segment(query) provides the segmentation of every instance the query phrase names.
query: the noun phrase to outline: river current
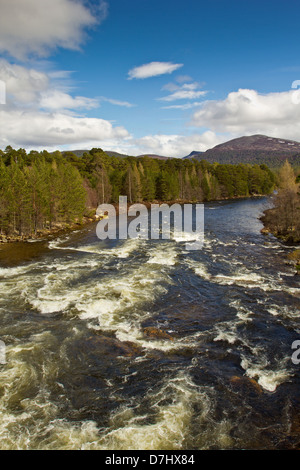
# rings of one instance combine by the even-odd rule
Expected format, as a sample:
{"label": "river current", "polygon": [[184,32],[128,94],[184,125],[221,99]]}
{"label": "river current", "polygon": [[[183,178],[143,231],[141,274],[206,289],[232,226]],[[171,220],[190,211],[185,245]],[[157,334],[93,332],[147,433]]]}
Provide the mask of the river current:
{"label": "river current", "polygon": [[205,240],[202,250],[188,251],[182,240],[143,240],[101,241],[97,238],[95,225],[50,241],[45,240],[0,246],[0,339],[6,344],[6,364],[0,364],[0,449],[100,449],[126,450],[211,449],[300,449],[300,366],[292,363],[292,342],[300,339],[300,283],[293,267],[285,263],[290,250],[271,236],[262,235],[259,217],[270,202],[265,198],[250,199],[209,203],[205,205]]}

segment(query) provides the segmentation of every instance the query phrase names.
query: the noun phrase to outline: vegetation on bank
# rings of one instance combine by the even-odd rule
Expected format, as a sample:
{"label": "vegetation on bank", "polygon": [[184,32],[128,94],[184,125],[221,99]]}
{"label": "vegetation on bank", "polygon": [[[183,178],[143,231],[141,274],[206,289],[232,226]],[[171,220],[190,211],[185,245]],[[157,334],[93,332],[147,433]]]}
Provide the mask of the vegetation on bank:
{"label": "vegetation on bank", "polygon": [[[279,171],[278,182],[278,191],[274,199],[274,207],[265,211],[263,216],[261,219],[264,225],[263,233],[267,233],[270,232],[278,238],[287,243],[293,245],[300,243],[300,175],[296,176],[295,172],[287,160]],[[298,273],[300,273],[300,250],[296,249],[288,255],[288,259],[295,267]]]}
{"label": "vegetation on bank", "polygon": [[79,157],[70,151],[62,153],[58,151],[53,153],[32,151],[28,153],[23,149],[16,150],[9,146],[4,151],[0,151],[0,234],[3,238],[36,236],[43,231],[52,230],[76,223],[81,223],[84,217],[90,217],[91,213],[100,203],[117,203],[120,195],[126,195],[129,203],[161,201],[179,201],[202,202],[219,199],[269,194],[274,190],[275,176],[266,165],[254,165],[244,164],[232,165],[215,163],[211,164],[205,161],[175,159],[161,160],[144,157],[137,158],[133,157],[121,158],[107,155],[100,149],[93,149]]}
{"label": "vegetation on bank", "polygon": [[288,258],[289,262],[293,264],[295,267],[298,274],[300,274],[300,249],[297,249],[288,254]]}
{"label": "vegetation on bank", "polygon": [[300,187],[299,180],[290,164],[287,160],[279,171],[278,182],[278,191],[274,199],[274,207],[266,211],[261,219],[264,224],[265,229],[284,241],[293,244],[300,242]]}

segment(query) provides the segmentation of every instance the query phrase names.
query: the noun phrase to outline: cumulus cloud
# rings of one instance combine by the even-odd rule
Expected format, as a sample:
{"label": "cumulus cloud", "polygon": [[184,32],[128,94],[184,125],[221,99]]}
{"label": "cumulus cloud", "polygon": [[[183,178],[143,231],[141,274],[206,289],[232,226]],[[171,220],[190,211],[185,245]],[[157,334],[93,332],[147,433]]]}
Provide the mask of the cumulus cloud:
{"label": "cumulus cloud", "polygon": [[0,62],[0,78],[6,85],[7,93],[11,95],[16,102],[23,103],[36,102],[40,94],[48,89],[50,85],[49,77],[44,73],[34,69],[12,64],[2,59]]}
{"label": "cumulus cloud", "polygon": [[99,102],[97,99],[78,96],[73,97],[70,95],[61,91],[53,89],[55,90],[49,90],[41,94],[41,98],[39,104],[41,108],[52,110],[72,109],[76,109],[80,108],[88,110],[99,106]]}
{"label": "cumulus cloud", "polygon": [[[76,109],[80,108],[87,109],[91,109],[99,106],[99,102],[97,99],[78,96],[73,97],[58,87],[57,80],[69,76],[63,71],[59,71],[47,74],[38,70],[10,63],[2,59],[0,62],[0,79],[6,84],[7,100],[7,104],[22,107],[30,107],[47,109],[51,110],[70,109]],[[64,88],[64,81],[60,81],[61,88]]]}
{"label": "cumulus cloud", "polygon": [[83,0],[42,0],[0,0],[0,51],[8,53],[12,56],[20,59],[24,59],[30,54],[35,54],[39,56],[46,56],[53,48],[60,47],[71,49],[78,49],[85,38],[85,29],[93,26],[105,19],[107,15],[107,2],[100,0],[96,7],[94,4],[93,9],[89,8]]}
{"label": "cumulus cloud", "polygon": [[206,131],[201,134],[183,135],[149,135],[132,141],[134,153],[135,155],[149,153],[162,155],[176,158],[180,158],[188,154],[192,151],[204,151],[226,140],[222,137],[211,131]]}
{"label": "cumulus cloud", "polygon": [[[99,99],[77,96],[73,96],[65,91],[61,80],[69,74],[57,72],[47,74],[34,69],[28,69],[23,66],[11,64],[4,60],[0,60],[0,80],[6,84],[6,97],[5,104],[0,105],[0,120],[1,124],[0,147],[4,148],[8,145],[28,148],[51,147],[55,148],[67,145],[84,145],[89,147],[91,142],[100,146],[107,141],[114,141],[119,142],[130,137],[128,131],[123,127],[113,126],[111,122],[98,118],[90,118],[83,115],[77,114],[79,110],[86,111],[99,106]],[[57,86],[56,78],[59,78],[62,89]]]}
{"label": "cumulus cloud", "polygon": [[166,74],[170,74],[176,70],[183,66],[183,64],[176,64],[169,62],[153,62],[136,67],[135,67],[128,72],[128,79],[143,79],[147,78],[161,75]]}
{"label": "cumulus cloud", "polygon": [[193,114],[190,125],[198,127],[207,127],[217,132],[227,132],[235,136],[257,134],[264,134],[281,137],[289,139],[299,140],[300,126],[300,90],[295,90],[273,93],[261,94],[254,90],[244,89],[239,89],[238,91],[229,93],[225,100],[207,101],[203,103],[200,109]]}
{"label": "cumulus cloud", "polygon": [[74,116],[64,113],[49,113],[32,110],[28,111],[13,109],[8,109],[4,106],[0,106],[1,133],[0,138],[0,147],[4,148],[8,145],[19,147],[31,148],[44,147],[57,147],[63,145],[85,143],[88,147],[90,142],[97,142],[100,147],[103,141],[110,139],[118,141],[129,137],[128,131],[123,127],[115,127],[108,121],[97,118],[90,118],[78,116]]}

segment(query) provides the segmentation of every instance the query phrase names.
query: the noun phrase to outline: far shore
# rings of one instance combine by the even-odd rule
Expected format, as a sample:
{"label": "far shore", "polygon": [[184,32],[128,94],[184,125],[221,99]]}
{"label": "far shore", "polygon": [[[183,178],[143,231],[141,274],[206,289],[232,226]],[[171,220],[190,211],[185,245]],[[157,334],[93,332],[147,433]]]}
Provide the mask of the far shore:
{"label": "far shore", "polygon": [[11,235],[0,234],[0,244],[14,243],[23,242],[29,242],[47,239],[50,240],[59,236],[75,231],[80,230],[89,225],[96,222],[102,218],[96,215],[84,216],[81,221],[75,222],[68,224],[54,224],[52,228],[48,228],[39,230],[36,233],[27,235],[9,234]]}
{"label": "far shore", "polygon": [[[96,208],[90,210],[89,216],[84,216],[81,221],[73,222],[69,224],[62,224],[58,223],[54,224],[52,228],[48,228],[39,230],[35,233],[26,235],[12,234],[8,235],[0,234],[0,245],[4,245],[9,243],[28,242],[43,240],[45,239],[50,240],[74,231],[80,230],[93,223],[99,221],[102,217],[96,214]],[[202,202],[187,200],[179,200],[165,201],[155,200],[151,202],[147,201],[141,202],[149,209],[152,204],[166,204],[170,205],[177,204],[201,204],[218,202],[234,200],[259,198],[264,197],[268,197],[268,195],[261,194],[246,196],[238,196],[218,199]],[[111,203],[115,208],[117,216],[118,214],[119,203]],[[127,206],[129,207],[135,203],[128,203]]]}

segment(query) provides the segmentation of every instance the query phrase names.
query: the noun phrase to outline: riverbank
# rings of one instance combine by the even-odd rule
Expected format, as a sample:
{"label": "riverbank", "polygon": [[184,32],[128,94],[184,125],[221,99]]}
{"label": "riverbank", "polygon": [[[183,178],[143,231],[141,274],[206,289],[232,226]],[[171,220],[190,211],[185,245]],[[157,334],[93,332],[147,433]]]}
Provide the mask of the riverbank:
{"label": "riverbank", "polygon": [[[264,215],[260,217],[260,221],[262,222],[264,226],[261,230],[261,233],[267,236],[270,234],[274,236],[282,243],[287,246],[291,247],[298,247],[300,243],[300,239],[297,237],[293,231],[286,233],[281,232],[275,229],[274,221],[276,221],[276,207],[270,209],[264,210]],[[300,275],[300,249],[297,248],[290,253],[287,257],[287,263],[292,265],[296,269],[296,274]]]}
{"label": "riverbank", "polygon": [[[87,215],[85,215],[81,221],[77,221],[69,224],[56,223],[50,228],[37,230],[37,232],[26,235],[19,235],[18,233],[6,235],[0,233],[0,245],[2,244],[22,242],[28,242],[37,241],[45,238],[50,240],[59,236],[75,231],[79,230],[95,222],[99,221],[102,217],[96,213],[97,209],[93,208]],[[150,201],[143,201],[142,204],[150,210],[152,204],[166,204],[170,206],[174,204],[203,204],[206,202],[210,203],[234,200],[251,199],[265,197],[268,195],[258,194],[257,195],[247,196],[237,196],[229,198],[223,198],[207,201],[198,201],[184,199],[167,201],[156,200]],[[119,213],[119,203],[113,203],[111,205],[115,208],[117,216]],[[127,209],[134,204],[127,202]]]}
{"label": "riverbank", "polygon": [[19,235],[18,233],[6,235],[4,234],[0,234],[0,244],[14,243],[21,242],[28,242],[37,241],[46,238],[50,240],[59,236],[65,234],[78,230],[82,229],[88,225],[97,221],[101,219],[102,217],[96,214],[96,210],[93,210],[87,215],[83,217],[81,221],[77,221],[68,224],[56,223],[50,228],[41,229],[36,231],[37,232],[33,234],[23,235]]}

